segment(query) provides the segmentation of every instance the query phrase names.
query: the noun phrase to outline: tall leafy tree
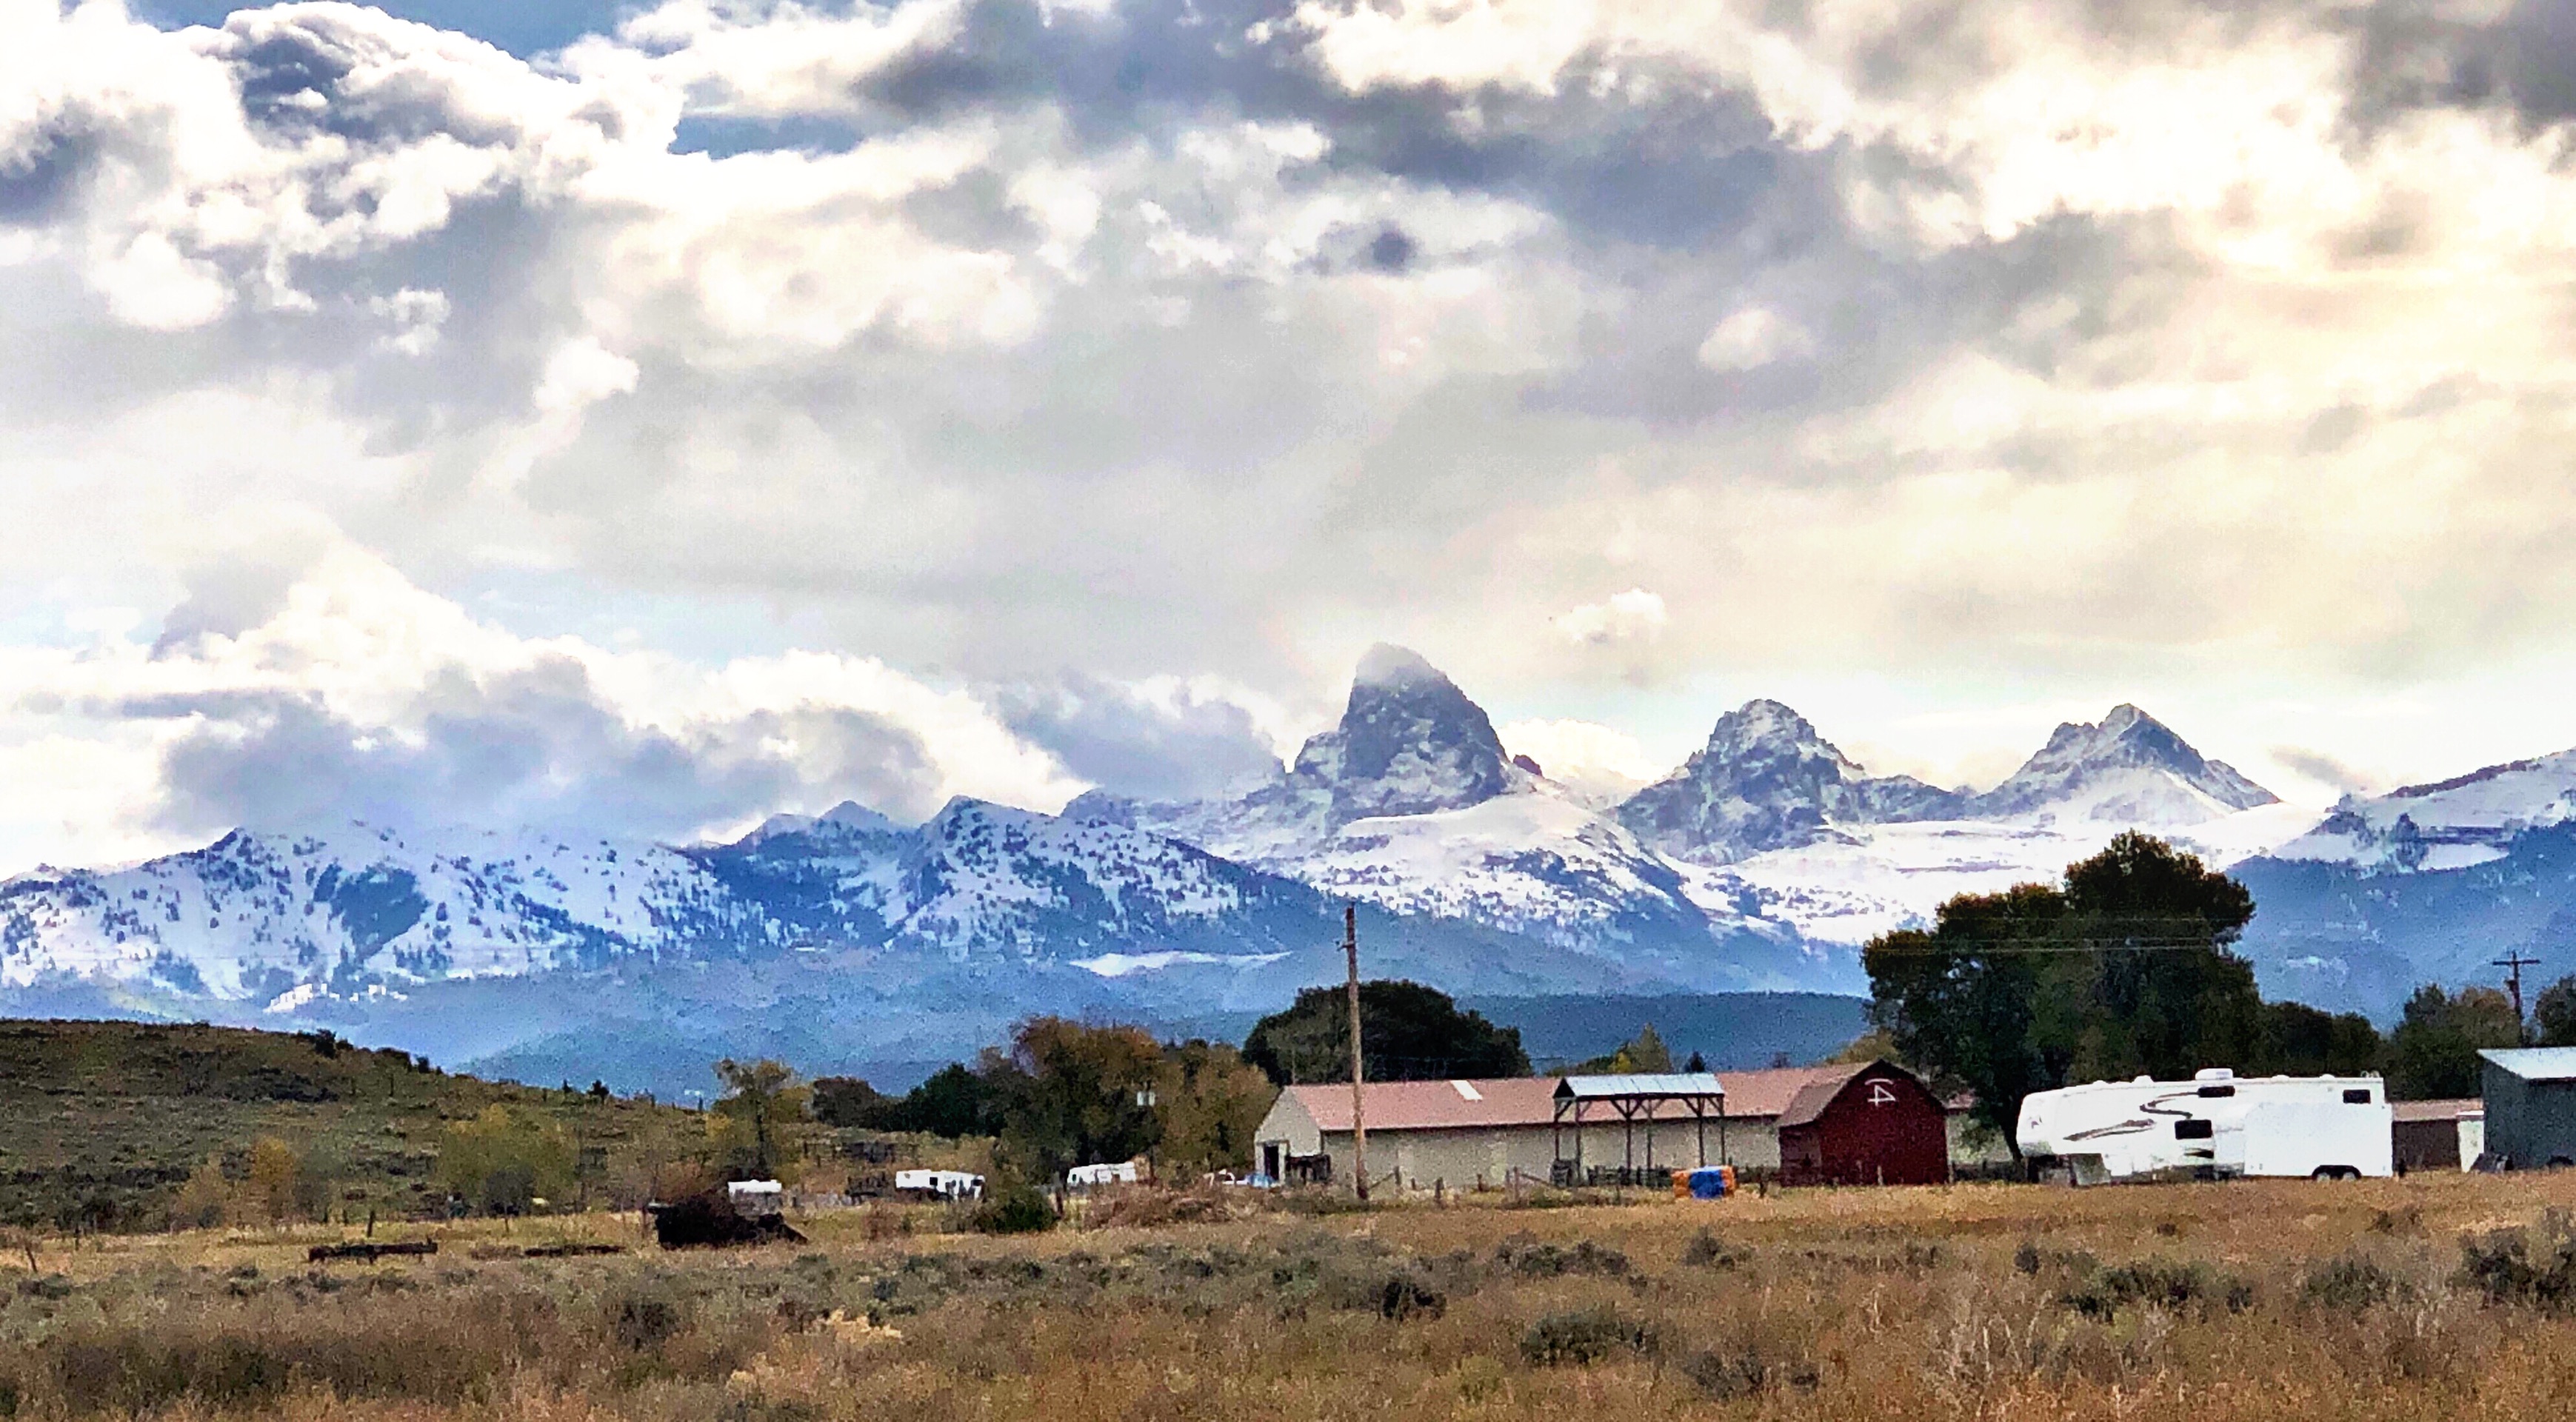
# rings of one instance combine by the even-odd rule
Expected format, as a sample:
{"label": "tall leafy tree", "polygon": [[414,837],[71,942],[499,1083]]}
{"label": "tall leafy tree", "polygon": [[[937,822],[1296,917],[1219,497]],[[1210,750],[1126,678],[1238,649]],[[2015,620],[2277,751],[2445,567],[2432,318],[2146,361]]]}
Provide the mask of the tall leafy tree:
{"label": "tall leafy tree", "polygon": [[2553,1046],[2576,1046],[2576,974],[2562,978],[2541,991],[2534,1004],[2532,1030],[2536,1045]]}
{"label": "tall leafy tree", "polygon": [[2331,1014],[2305,1004],[2285,1001],[2265,1004],[2264,1048],[2253,1069],[2264,1073],[2356,1075],[2382,1070],[2385,1042],[2368,1018],[2360,1014]]}
{"label": "tall leafy tree", "polygon": [[1899,930],[1872,941],[1863,952],[1872,983],[1875,1013],[1899,1056],[1929,1072],[1941,1085],[1973,1092],[1976,1117],[2010,1140],[2022,1096],[2063,1083],[2070,1054],[2061,1049],[2052,1056],[2042,1043],[2043,1036],[2065,1037],[2065,1028],[2044,1034],[2035,1019],[2043,1007],[2040,991],[2048,953],[2062,947],[2063,896],[2043,886],[2025,885],[2000,894],[1960,896],[1940,906],[1932,930]]}
{"label": "tall leafy tree", "polygon": [[2068,868],[2062,886],[2024,885],[1999,894],[1960,896],[1941,906],[1932,928],[1885,934],[1864,949],[1877,1017],[1899,1055],[1929,1072],[1944,1086],[1973,1091],[1979,1119],[2010,1137],[2022,1096],[2077,1080],[2147,1074],[2176,1078],[2208,1065],[2254,1064],[2271,1048],[2268,1019],[2248,964],[2229,950],[2253,914],[2252,900],[2243,887],[2159,839],[2129,831],[2098,854]]}
{"label": "tall leafy tree", "polygon": [[2390,1094],[2406,1099],[2436,1099],[2476,1096],[2483,1090],[2479,1049],[2517,1046],[2522,1041],[2522,1028],[2505,993],[2489,987],[2467,987],[2454,995],[2428,984],[2411,996],[2388,1043]]}
{"label": "tall leafy tree", "polygon": [[1036,1016],[1016,1024],[1009,1052],[987,1052],[979,1073],[993,1086],[1001,1103],[1000,1138],[1003,1151],[1033,1179],[1057,1178],[1072,1165],[1124,1161],[1149,1152],[1156,1140],[1155,1090],[1163,1056],[1161,1046],[1143,1029],[1131,1026],[1093,1026],[1054,1016]]}
{"label": "tall leafy tree", "polygon": [[[1376,980],[1361,983],[1362,1050],[1366,1075],[1372,1081],[1525,1076],[1532,1070],[1517,1029],[1499,1027],[1435,989],[1407,980]],[[1261,1020],[1247,1037],[1242,1055],[1280,1085],[1350,1080],[1346,987],[1317,987],[1301,992],[1289,1008]]]}
{"label": "tall leafy tree", "polygon": [[1191,1041],[1166,1048],[1156,1078],[1156,1161],[1173,1178],[1185,1181],[1213,1171],[1247,1166],[1253,1159],[1256,1130],[1278,1092],[1266,1076],[1228,1044]]}
{"label": "tall leafy tree", "polygon": [[776,1175],[797,1124],[807,1119],[809,1091],[782,1062],[766,1059],[744,1063],[725,1058],[714,1067],[724,1091],[713,1107],[709,1126],[734,1158],[733,1166],[761,1179]]}
{"label": "tall leafy tree", "polygon": [[2116,837],[2102,852],[2067,869],[2060,937],[2092,950],[2059,958],[2055,973],[2090,1007],[2078,1038],[2068,1043],[2074,1070],[2090,1079],[2144,1074],[2179,1078],[2205,1066],[2250,1062],[2262,1041],[2261,1002],[2250,963],[2227,951],[2253,916],[2253,899],[2244,887],[2160,839],[2129,830]]}

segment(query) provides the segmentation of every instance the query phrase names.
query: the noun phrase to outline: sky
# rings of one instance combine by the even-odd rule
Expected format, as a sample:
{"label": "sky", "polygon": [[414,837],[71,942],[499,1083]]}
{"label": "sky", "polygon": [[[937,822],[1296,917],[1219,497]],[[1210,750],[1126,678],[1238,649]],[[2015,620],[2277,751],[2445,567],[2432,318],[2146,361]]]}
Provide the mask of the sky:
{"label": "sky", "polygon": [[2576,5],[2527,1],[2183,4],[2159,0],[962,0],[283,4],[0,4],[0,869],[132,859],[222,833],[358,815],[572,826],[681,839],[850,798],[915,817],[962,793],[1050,810],[1086,787],[1177,797],[1245,784],[1332,717],[1363,648],[1400,642],[1444,667],[1544,764],[1656,775],[1746,698],[1785,699],[1872,771],[1990,783],[2066,721],[2132,700],[2283,795],[2309,804],[2576,745],[2576,364]]}

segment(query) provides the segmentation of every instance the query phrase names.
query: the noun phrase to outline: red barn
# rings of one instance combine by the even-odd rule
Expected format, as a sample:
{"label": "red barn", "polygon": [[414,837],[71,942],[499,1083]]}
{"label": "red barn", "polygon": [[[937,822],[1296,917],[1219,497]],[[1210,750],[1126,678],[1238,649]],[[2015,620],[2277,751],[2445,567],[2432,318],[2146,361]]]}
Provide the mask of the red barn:
{"label": "red barn", "polygon": [[1885,1185],[1946,1183],[1950,1174],[1944,1105],[1916,1076],[1888,1062],[1858,1063],[1819,1077],[1797,1093],[1778,1119],[1781,1182],[1794,1185]]}

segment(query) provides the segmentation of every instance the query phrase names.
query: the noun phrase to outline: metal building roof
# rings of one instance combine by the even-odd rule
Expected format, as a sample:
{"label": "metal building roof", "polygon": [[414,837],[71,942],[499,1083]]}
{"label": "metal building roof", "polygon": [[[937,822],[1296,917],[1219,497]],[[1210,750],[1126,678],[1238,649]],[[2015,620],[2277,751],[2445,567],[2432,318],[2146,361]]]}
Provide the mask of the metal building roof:
{"label": "metal building roof", "polygon": [[2393,1118],[2397,1123],[2448,1122],[2483,1118],[2484,1104],[2481,1099],[2438,1099],[2432,1100],[2390,1102]]}
{"label": "metal building roof", "polygon": [[[1549,1125],[1553,1120],[1552,1090],[1555,1082],[1545,1078],[1367,1082],[1363,1087],[1368,1128],[1372,1133],[1384,1131]],[[1352,1131],[1352,1093],[1348,1082],[1286,1087],[1320,1131],[1342,1133]]]}
{"label": "metal building roof", "polygon": [[2576,1080],[2576,1047],[2545,1047],[2541,1048],[2483,1049],[2478,1054],[2484,1059],[2525,1080],[2554,1082]]}
{"label": "metal building roof", "polygon": [[1559,1098],[1585,1100],[1619,1098],[1722,1096],[1725,1090],[1716,1073],[1621,1074],[1568,1076],[1561,1079],[1554,1094]]}

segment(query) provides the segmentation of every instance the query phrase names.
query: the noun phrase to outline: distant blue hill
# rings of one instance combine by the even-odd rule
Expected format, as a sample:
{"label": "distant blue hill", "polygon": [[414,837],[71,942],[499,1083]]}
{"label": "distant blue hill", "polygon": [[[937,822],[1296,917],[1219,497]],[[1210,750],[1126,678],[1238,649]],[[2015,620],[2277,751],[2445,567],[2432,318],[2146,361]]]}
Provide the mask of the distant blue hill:
{"label": "distant blue hill", "polygon": [[1732,993],[1626,996],[1469,997],[1462,1002],[1500,1025],[1520,1028],[1524,1047],[1540,1070],[1608,1054],[1636,1036],[1640,1027],[1651,1022],[1678,1064],[1697,1050],[1713,1070],[1746,1070],[1771,1066],[1784,1055],[1790,1064],[1806,1065],[1831,1056],[1869,1029],[1867,1000],[1855,997],[1817,993]]}

